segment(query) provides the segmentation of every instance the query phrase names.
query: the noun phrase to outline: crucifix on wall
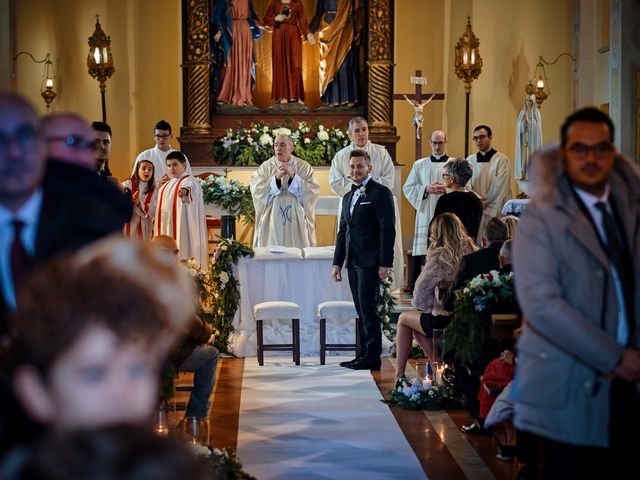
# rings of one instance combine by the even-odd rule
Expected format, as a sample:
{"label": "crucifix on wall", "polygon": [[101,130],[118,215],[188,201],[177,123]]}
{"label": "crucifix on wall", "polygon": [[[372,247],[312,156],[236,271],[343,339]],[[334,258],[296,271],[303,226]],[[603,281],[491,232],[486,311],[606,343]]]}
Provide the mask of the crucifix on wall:
{"label": "crucifix on wall", "polygon": [[415,160],[422,158],[422,145],[421,134],[424,117],[423,110],[426,105],[433,100],[444,100],[445,96],[443,93],[423,93],[422,90],[423,85],[426,86],[428,80],[422,74],[422,70],[415,70],[415,76],[411,76],[411,83],[415,85],[415,91],[411,94],[393,94],[393,100],[406,100],[414,107],[415,113],[412,121],[416,133],[415,142]]}

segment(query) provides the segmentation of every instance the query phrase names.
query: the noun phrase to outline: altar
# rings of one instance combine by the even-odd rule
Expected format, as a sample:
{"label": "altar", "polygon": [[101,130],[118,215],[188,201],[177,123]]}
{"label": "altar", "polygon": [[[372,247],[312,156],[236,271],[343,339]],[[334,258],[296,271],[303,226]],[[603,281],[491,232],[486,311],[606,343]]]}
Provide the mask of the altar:
{"label": "altar", "polygon": [[[236,331],[231,335],[229,342],[230,351],[239,357],[256,357],[256,327],[252,311],[253,305],[267,301],[293,301],[301,307],[300,330],[301,356],[319,355],[319,323],[316,317],[317,305],[323,302],[333,300],[352,300],[351,294],[345,272],[343,282],[334,282],[330,275],[334,247],[329,247],[282,248],[280,253],[271,252],[267,247],[256,248],[254,258],[240,258],[236,271],[240,286],[240,303],[233,322]],[[289,343],[291,338],[291,321],[282,319],[277,322],[265,322],[264,331],[264,343]],[[327,343],[353,343],[355,337],[354,322],[349,322],[345,325],[336,324],[327,320]]]}

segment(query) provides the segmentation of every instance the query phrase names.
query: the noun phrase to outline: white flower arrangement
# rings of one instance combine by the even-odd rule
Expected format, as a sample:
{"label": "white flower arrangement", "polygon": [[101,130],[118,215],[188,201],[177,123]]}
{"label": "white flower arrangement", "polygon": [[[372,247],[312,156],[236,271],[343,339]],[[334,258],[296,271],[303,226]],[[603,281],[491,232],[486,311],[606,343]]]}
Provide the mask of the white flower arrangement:
{"label": "white flower arrangement", "polygon": [[218,164],[249,165],[259,165],[274,155],[273,143],[276,136],[280,134],[290,135],[294,143],[294,154],[313,165],[324,165],[329,163],[337,151],[348,145],[349,141],[346,131],[340,128],[328,127],[318,123],[310,124],[303,122],[299,122],[296,129],[290,124],[270,126],[262,123],[252,123],[249,128],[228,129],[225,135],[217,140],[214,149],[214,157]]}

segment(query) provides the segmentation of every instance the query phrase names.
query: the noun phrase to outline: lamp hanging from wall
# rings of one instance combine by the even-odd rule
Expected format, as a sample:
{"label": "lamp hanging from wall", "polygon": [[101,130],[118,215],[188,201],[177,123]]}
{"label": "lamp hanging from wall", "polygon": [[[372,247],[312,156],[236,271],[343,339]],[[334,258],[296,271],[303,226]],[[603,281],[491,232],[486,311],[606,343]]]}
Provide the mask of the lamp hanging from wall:
{"label": "lamp hanging from wall", "polygon": [[548,62],[541,56],[539,56],[539,60],[534,72],[533,78],[528,81],[525,87],[525,92],[529,95],[534,95],[536,98],[536,102],[539,109],[543,103],[551,93],[548,79],[545,67],[545,65],[554,65],[562,56],[569,56],[575,65],[576,59],[574,55],[568,52],[563,52],[556,57],[552,62]]}
{"label": "lamp hanging from wall", "polygon": [[101,94],[102,112],[102,121],[106,123],[106,102],[105,98],[106,92],[106,82],[112,75],[115,71],[110,45],[110,36],[107,36],[100,26],[98,13],[96,16],[96,24],[94,34],[88,39],[89,49],[89,53],[87,59],[88,72],[92,78],[98,80]]}
{"label": "lamp hanging from wall", "polygon": [[40,90],[40,94],[45,102],[47,111],[51,108],[51,104],[57,95],[54,89],[54,81],[55,77],[53,68],[53,64],[50,59],[50,55],[48,52],[43,60],[36,60],[32,54],[26,51],[20,51],[14,58],[14,75],[15,73],[15,67],[18,57],[22,55],[27,55],[35,63],[41,64],[44,63],[44,68]]}
{"label": "lamp hanging from wall", "polygon": [[470,17],[468,17],[468,22],[465,31],[459,39],[455,47],[455,73],[465,84],[466,105],[465,122],[465,157],[468,156],[469,127],[470,101],[471,82],[478,78],[481,72],[483,64],[479,51],[479,41],[472,29],[470,21]]}

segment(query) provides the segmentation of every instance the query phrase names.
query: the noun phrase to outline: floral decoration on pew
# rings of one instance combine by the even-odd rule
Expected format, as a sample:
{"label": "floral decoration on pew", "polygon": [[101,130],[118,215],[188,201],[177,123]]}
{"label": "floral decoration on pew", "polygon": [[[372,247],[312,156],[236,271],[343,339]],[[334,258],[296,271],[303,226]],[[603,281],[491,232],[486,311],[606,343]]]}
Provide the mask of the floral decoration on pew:
{"label": "floral decoration on pew", "polygon": [[514,293],[512,272],[508,273],[499,273],[495,269],[486,274],[480,274],[472,279],[462,288],[457,290],[453,318],[447,329],[447,344],[454,348],[459,359],[466,365],[474,365],[482,359],[482,347],[488,340],[490,333],[490,313],[498,308],[502,311],[517,311]]}
{"label": "floral decoration on pew", "polygon": [[391,288],[394,278],[393,273],[393,269],[389,269],[389,274],[385,280],[381,281],[380,288],[380,297],[378,307],[378,314],[381,321],[383,334],[393,343],[395,349],[395,339],[396,331],[391,325],[391,315],[396,302],[391,292]]}
{"label": "floral decoration on pew", "polygon": [[224,168],[224,176],[218,176],[210,175],[205,179],[200,179],[201,186],[203,194],[203,199],[206,204],[211,204],[227,211],[231,215],[242,216],[244,224],[255,224],[255,210],[249,186],[244,185],[237,180],[228,178],[229,169]]}
{"label": "floral decoration on pew", "polygon": [[437,386],[430,386],[427,388],[403,378],[400,385],[395,389],[390,391],[390,398],[382,401],[391,406],[397,406],[405,409],[414,410],[431,410],[454,409],[460,408],[464,405],[460,399],[454,383],[453,373],[447,373],[443,374],[443,385]]}
{"label": "floral decoration on pew", "polygon": [[234,330],[233,319],[239,305],[240,297],[239,284],[234,272],[234,267],[241,257],[253,257],[254,253],[249,246],[233,239],[222,238],[218,244],[209,265],[208,271],[203,271],[192,258],[185,263],[195,280],[198,288],[200,304],[199,313],[203,319],[213,326],[213,332],[210,343],[221,352],[228,352],[228,343],[229,337]]}
{"label": "floral decoration on pew", "polygon": [[334,127],[327,127],[317,122],[310,124],[303,122],[297,122],[297,127],[293,126],[294,121],[288,120],[283,124],[270,126],[261,122],[252,123],[249,128],[239,127],[235,129],[228,129],[226,134],[214,143],[214,157],[219,164],[228,165],[246,166],[259,165],[274,155],[273,144],[276,136],[280,134],[290,135],[294,143],[294,155],[306,161],[312,165],[325,165],[329,163],[337,151],[348,145],[350,141],[346,130]]}
{"label": "floral decoration on pew", "polygon": [[254,477],[243,471],[242,466],[236,454],[235,450],[231,449],[219,449],[197,444],[191,444],[198,454],[207,460],[207,464],[212,474],[210,478],[230,480],[256,480]]}

